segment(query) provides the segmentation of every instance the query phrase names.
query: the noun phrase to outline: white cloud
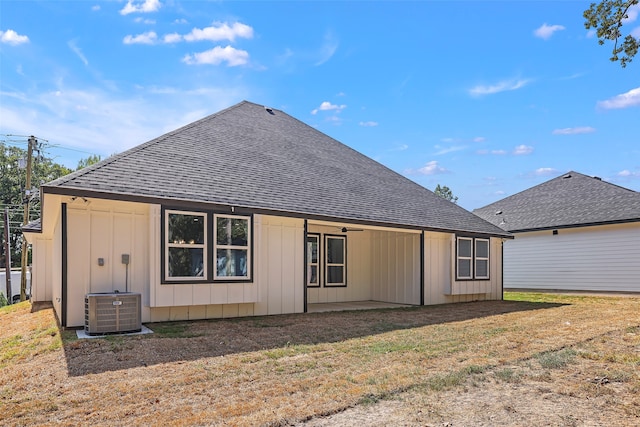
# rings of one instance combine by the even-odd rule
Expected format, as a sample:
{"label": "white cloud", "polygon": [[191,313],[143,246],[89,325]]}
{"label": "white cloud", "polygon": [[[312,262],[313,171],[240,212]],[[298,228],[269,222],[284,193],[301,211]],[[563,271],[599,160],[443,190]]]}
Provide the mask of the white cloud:
{"label": "white cloud", "polygon": [[534,32],[535,36],[542,39],[547,40],[552,37],[554,33],[558,31],[565,30],[565,27],[561,25],[547,25],[545,22],[541,27],[537,28]]}
{"label": "white cloud", "polygon": [[176,43],[182,41],[182,36],[176,33],[170,33],[172,34],[168,34],[164,35],[163,40],[164,43]]}
{"label": "white cloud", "polygon": [[185,55],[182,61],[190,65],[197,64],[205,64],[218,65],[225,61],[229,67],[243,65],[247,63],[249,58],[248,52],[228,46],[224,47],[217,46],[212,49],[198,53]]}
{"label": "white cloud", "polygon": [[604,101],[600,101],[596,104],[601,108],[608,109],[621,109],[640,105],[640,86],[627,92],[613,97]]}
{"label": "white cloud", "polygon": [[89,65],[88,61],[84,55],[81,49],[76,45],[76,41],[71,39],[68,43],[68,47],[77,55],[84,64],[85,66]]}
{"label": "white cloud", "polygon": [[630,35],[631,35],[637,39],[640,39],[640,26],[639,26],[630,31]]}
{"label": "white cloud", "polygon": [[346,108],[347,106],[343,104],[344,105],[340,105],[332,104],[327,101],[323,101],[319,107],[311,111],[311,114],[315,115],[316,114],[320,111],[329,111],[334,110],[338,112],[339,112]]}
{"label": "white cloud", "polygon": [[102,8],[101,7],[100,5],[96,5],[92,6],[91,10],[94,11],[98,11]]}
{"label": "white cloud", "polygon": [[557,170],[553,168],[545,167],[541,168],[539,168],[534,171],[534,175],[539,176],[546,176],[555,175],[557,174]]}
{"label": "white cloud", "polygon": [[487,138],[483,137],[480,136],[478,137],[473,138],[473,142],[477,142],[479,143],[481,142],[485,142]]}
{"label": "white cloud", "polygon": [[24,35],[20,35],[10,28],[9,30],[4,31],[0,30],[0,42],[12,45],[17,45],[29,42],[29,38]]}
{"label": "white cloud", "polygon": [[516,155],[527,155],[531,154],[534,150],[534,148],[530,146],[524,145],[519,145],[514,149],[513,154]]}
{"label": "white cloud", "polygon": [[[124,150],[222,109],[250,96],[246,88],[225,83],[219,87],[197,87],[193,89],[167,89],[165,93],[154,93],[144,88],[138,88],[145,96],[134,96],[128,92],[112,92],[93,88],[86,90],[81,88],[60,86],[48,92],[1,93],[3,101],[0,105],[0,129],[7,133],[24,134],[26,129],[36,135],[45,135],[51,144],[61,144],[67,147],[107,156]],[[74,154],[68,151],[55,151],[47,150],[64,158],[55,160],[74,168],[78,160],[70,160]]]}
{"label": "white cloud", "polygon": [[625,178],[634,177],[640,177],[640,172],[633,172],[625,169],[621,171],[616,174],[617,176]]}
{"label": "white cloud", "polygon": [[440,166],[439,166],[437,161],[429,161],[424,167],[420,168],[417,172],[424,175],[434,175],[438,174],[447,173],[448,171],[444,168]]}
{"label": "white cloud", "polygon": [[335,37],[331,31],[325,33],[323,45],[322,45],[318,54],[319,58],[314,65],[318,66],[321,65],[328,61],[334,55],[337,50],[339,45],[339,41]]}
{"label": "white cloud", "polygon": [[124,37],[123,42],[125,44],[154,44],[157,40],[157,35],[154,31],[150,31],[134,36],[128,35]]}
{"label": "white cloud", "polygon": [[585,127],[580,127],[568,128],[556,129],[552,131],[552,134],[557,135],[566,135],[583,134],[592,133],[596,131],[596,129],[592,127],[587,126]]}
{"label": "white cloud", "polygon": [[183,18],[178,18],[180,19],[177,19],[172,23],[177,24],[187,24],[188,22],[187,20]]}
{"label": "white cloud", "polygon": [[478,85],[474,87],[469,90],[469,94],[472,96],[480,96],[498,93],[506,91],[511,91],[519,89],[527,85],[531,81],[527,79],[511,79],[509,80],[504,80],[492,85]]}
{"label": "white cloud", "polygon": [[183,36],[183,40],[190,42],[207,40],[205,41],[214,41],[227,40],[234,42],[237,37],[249,39],[253,38],[253,28],[247,25],[237,22],[233,23],[230,27],[228,23],[224,22],[225,23],[215,23],[211,26],[200,29],[198,28],[193,28],[191,32]]}
{"label": "white cloud", "polygon": [[145,0],[142,2],[135,2],[135,5],[133,0],[128,0],[125,6],[120,12],[121,15],[127,15],[131,13],[147,13],[154,12],[160,9],[161,5],[160,0]]}
{"label": "white cloud", "polygon": [[467,146],[458,146],[442,147],[438,145],[437,145],[433,147],[438,151],[433,154],[436,155],[441,155],[453,152],[461,151],[467,148],[465,147]]}
{"label": "white cloud", "polygon": [[156,21],[152,19],[138,17],[134,19],[134,22],[138,23],[149,24],[151,25],[156,23]]}
{"label": "white cloud", "polygon": [[491,154],[496,155],[504,155],[508,153],[504,150],[493,150],[492,149]]}
{"label": "white cloud", "polygon": [[378,122],[372,121],[368,121],[364,122],[363,121],[359,122],[359,125],[365,127],[373,127],[378,126]]}

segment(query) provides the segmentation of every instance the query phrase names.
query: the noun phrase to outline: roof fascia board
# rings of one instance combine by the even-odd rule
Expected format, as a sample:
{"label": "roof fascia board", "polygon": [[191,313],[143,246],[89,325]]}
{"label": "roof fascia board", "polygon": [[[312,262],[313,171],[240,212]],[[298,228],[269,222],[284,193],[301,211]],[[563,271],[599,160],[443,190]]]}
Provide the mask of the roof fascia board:
{"label": "roof fascia board", "polygon": [[390,223],[352,218],[346,218],[306,213],[245,206],[179,199],[155,197],[120,193],[114,193],[57,186],[45,186],[42,187],[42,194],[51,194],[130,202],[165,205],[175,207],[181,207],[219,210],[231,213],[248,213],[288,217],[318,221],[338,222],[358,225],[412,230],[451,233],[470,233],[477,236],[496,237],[512,239],[513,237],[508,230],[501,233],[487,233],[458,229],[445,229],[397,223]]}
{"label": "roof fascia board", "polygon": [[556,230],[563,229],[583,228],[588,227],[620,224],[640,222],[640,218],[631,219],[617,220],[598,222],[570,225],[548,226],[547,227],[529,228],[525,229],[509,230],[510,233],[518,233],[538,231]]}

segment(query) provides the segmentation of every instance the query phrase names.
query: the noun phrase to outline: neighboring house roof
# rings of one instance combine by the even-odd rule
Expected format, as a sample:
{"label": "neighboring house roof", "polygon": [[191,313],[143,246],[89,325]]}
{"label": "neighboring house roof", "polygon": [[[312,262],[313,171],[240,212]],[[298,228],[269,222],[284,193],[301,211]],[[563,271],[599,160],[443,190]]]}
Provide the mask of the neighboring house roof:
{"label": "neighboring house roof", "polygon": [[179,202],[195,202],[254,209],[261,212],[331,220],[448,231],[462,231],[509,237],[504,231],[343,144],[281,111],[245,101],[100,162],[44,185],[43,192],[168,204]]}
{"label": "neighboring house roof", "polygon": [[553,179],[473,211],[477,215],[510,232],[527,231],[543,229],[561,228],[640,221],[640,193],[602,180],[571,171]]}

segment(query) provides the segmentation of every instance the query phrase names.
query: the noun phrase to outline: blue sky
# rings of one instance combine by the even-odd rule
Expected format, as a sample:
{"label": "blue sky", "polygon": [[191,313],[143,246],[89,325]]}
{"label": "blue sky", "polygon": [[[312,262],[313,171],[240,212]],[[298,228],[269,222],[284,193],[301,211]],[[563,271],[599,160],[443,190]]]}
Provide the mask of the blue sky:
{"label": "blue sky", "polygon": [[[0,1],[0,135],[35,135],[46,142],[46,154],[74,169],[79,159],[91,153],[107,157],[246,99],[282,110],[432,190],[439,184],[450,186],[462,206],[473,210],[571,170],[598,177],[640,191],[640,147],[637,129],[640,117],[640,57],[624,69],[609,60],[611,45],[599,46],[596,37],[584,28],[582,15],[589,1],[542,1],[282,2],[152,0],[134,1],[4,1]],[[636,7],[624,26],[640,38],[640,21]],[[20,137],[0,136],[0,140],[20,144]]]}

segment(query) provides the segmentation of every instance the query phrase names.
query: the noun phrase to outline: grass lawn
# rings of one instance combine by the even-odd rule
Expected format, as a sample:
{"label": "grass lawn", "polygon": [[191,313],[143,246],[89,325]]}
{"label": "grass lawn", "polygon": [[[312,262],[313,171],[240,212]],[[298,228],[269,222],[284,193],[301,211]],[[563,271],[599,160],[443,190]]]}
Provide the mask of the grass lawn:
{"label": "grass lawn", "polygon": [[[288,315],[203,321],[148,324],[155,334],[136,336],[113,336],[103,339],[77,340],[74,331],[59,331],[51,308],[32,312],[28,301],[0,310],[0,425],[292,425],[309,419],[311,424],[322,420],[321,416],[364,409],[370,414],[392,402],[393,412],[379,410],[377,423],[386,416],[410,426],[456,419],[457,425],[504,425],[515,424],[544,425],[616,425],[640,424],[640,298],[507,293],[504,300],[402,309]],[[526,399],[544,411],[546,400],[557,402],[568,398],[564,414],[522,419],[523,411],[513,403],[514,413],[504,410],[504,402],[510,399]],[[486,400],[485,412],[459,409],[481,400],[474,393]],[[489,409],[504,418],[484,419]],[[580,410],[582,401],[591,409]],[[501,404],[500,411],[490,405]],[[340,424],[337,417],[330,424]]]}

